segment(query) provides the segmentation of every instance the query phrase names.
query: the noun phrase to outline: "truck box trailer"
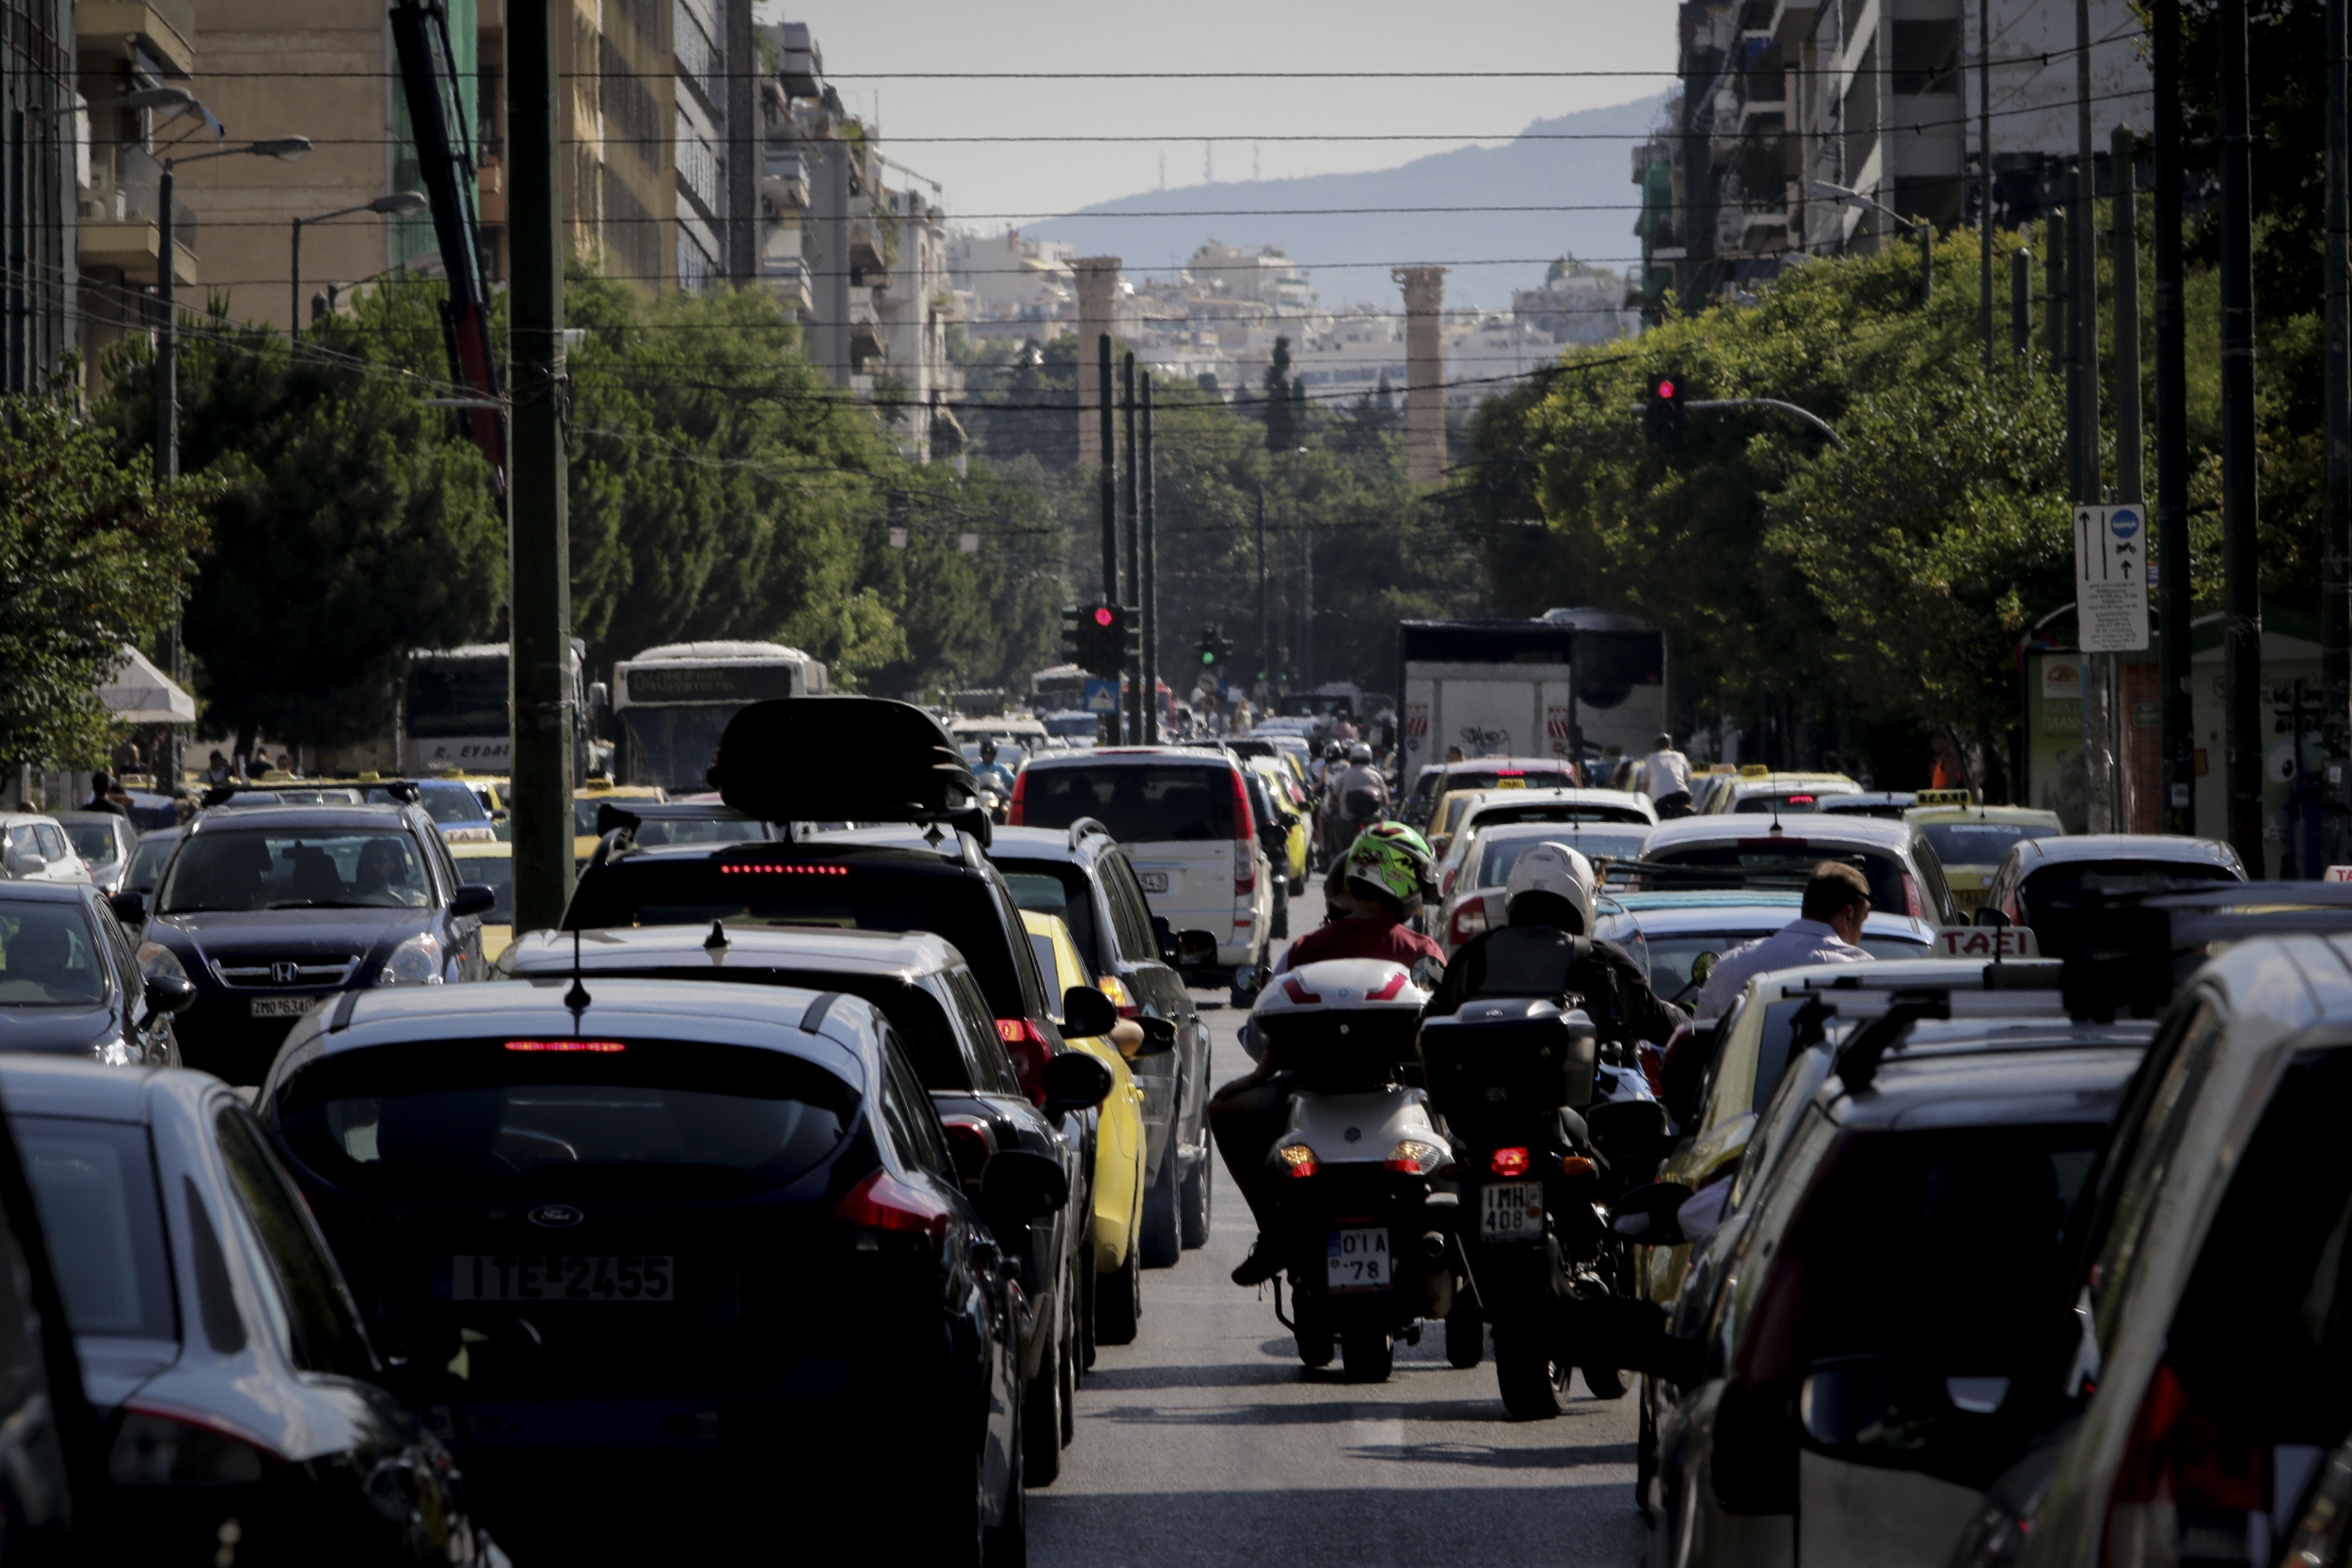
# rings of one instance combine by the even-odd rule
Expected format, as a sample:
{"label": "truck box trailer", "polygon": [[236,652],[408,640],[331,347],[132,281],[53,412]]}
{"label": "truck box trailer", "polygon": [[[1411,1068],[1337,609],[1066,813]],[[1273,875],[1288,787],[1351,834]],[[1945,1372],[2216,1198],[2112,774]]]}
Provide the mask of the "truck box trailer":
{"label": "truck box trailer", "polygon": [[1459,745],[1465,755],[1575,756],[1571,738],[1580,735],[1585,754],[1613,752],[1638,756],[1647,752],[1669,720],[1666,635],[1634,617],[1590,610],[1552,610],[1541,620],[1406,621],[1399,625],[1400,778],[1407,786],[1422,766],[1443,760],[1448,748]]}

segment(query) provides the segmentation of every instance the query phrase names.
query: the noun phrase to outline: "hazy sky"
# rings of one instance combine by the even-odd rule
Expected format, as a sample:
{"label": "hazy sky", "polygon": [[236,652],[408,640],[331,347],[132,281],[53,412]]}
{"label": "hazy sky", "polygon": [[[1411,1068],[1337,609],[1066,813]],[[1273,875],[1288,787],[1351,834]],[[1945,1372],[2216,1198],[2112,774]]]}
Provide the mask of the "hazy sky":
{"label": "hazy sky", "polygon": [[[1189,0],[1146,7],[1130,0],[759,0],[760,20],[809,23],[832,81],[854,113],[878,114],[886,156],[944,186],[950,218],[995,230],[1009,213],[1040,217],[1160,184],[1182,186],[1202,182],[1205,136],[1226,137],[1213,147],[1216,180],[1250,178],[1255,136],[1414,133],[1438,140],[1259,143],[1255,172],[1264,179],[1382,167],[1469,140],[1504,138],[1536,118],[1650,96],[1667,86],[1675,55],[1674,0],[1463,0],[1438,5],[1390,0]],[[1580,78],[1138,81],[1008,81],[988,74],[1019,71],[1352,71],[1401,70],[1641,72]],[[1009,144],[925,142],[917,138],[1070,134],[1150,136],[1140,144]],[[892,78],[891,72],[972,72],[972,80]],[[1624,146],[1597,142],[1592,156],[1624,163]]]}

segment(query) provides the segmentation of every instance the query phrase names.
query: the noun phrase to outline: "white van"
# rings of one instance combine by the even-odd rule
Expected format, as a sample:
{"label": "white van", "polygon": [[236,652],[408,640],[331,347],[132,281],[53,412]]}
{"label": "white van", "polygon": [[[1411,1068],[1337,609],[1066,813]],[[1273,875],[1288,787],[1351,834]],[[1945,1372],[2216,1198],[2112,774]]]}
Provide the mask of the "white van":
{"label": "white van", "polygon": [[1154,913],[1174,929],[1204,929],[1217,938],[1217,964],[1229,971],[1236,1006],[1248,999],[1249,972],[1265,961],[1273,913],[1275,874],[1257,832],[1240,764],[1225,753],[1187,748],[1138,747],[1034,756],[1017,778],[1009,811],[1009,825],[1062,829],[1088,817],[1101,823],[1124,847]]}

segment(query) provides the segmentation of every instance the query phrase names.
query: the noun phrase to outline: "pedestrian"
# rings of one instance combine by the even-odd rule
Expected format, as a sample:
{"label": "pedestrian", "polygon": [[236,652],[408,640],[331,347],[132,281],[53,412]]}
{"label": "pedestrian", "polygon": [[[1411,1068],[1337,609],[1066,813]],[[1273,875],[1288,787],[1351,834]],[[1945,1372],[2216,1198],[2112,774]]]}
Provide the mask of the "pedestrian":
{"label": "pedestrian", "polygon": [[1644,761],[1644,789],[1651,798],[1661,818],[1677,817],[1690,815],[1692,803],[1687,757],[1676,746],[1670,733],[1661,733],[1656,738],[1654,749]]}
{"label": "pedestrian", "polygon": [[1467,760],[1462,747],[1457,744],[1447,746],[1444,757],[1445,763],[1450,764],[1458,763]]}
{"label": "pedestrian", "polygon": [[144,771],[142,753],[135,740],[127,740],[115,752],[115,773],[118,778],[125,774],[138,774]]}
{"label": "pedestrian", "polygon": [[92,773],[91,797],[80,809],[85,812],[107,814],[128,818],[129,814],[123,799],[114,787],[110,776],[102,770]]}
{"label": "pedestrian", "polygon": [[276,769],[290,778],[297,778],[301,776],[295,768],[290,753],[280,752],[277,759]]}
{"label": "pedestrian", "polygon": [[1954,736],[1947,731],[1939,730],[1931,738],[1931,748],[1932,759],[1931,787],[1938,790],[1968,787],[1967,771]]}
{"label": "pedestrian", "polygon": [[1875,957],[1859,945],[1872,900],[1868,882],[1860,870],[1841,862],[1822,861],[1816,865],[1804,890],[1799,918],[1776,933],[1746,942],[1719,957],[1697,996],[1694,1012],[1701,1021],[1721,1015],[1739,995],[1749,979],[1757,974],[1815,964],[1868,961]]}
{"label": "pedestrian", "polygon": [[234,775],[230,763],[222,752],[215,748],[210,753],[208,766],[202,777],[208,784],[217,786],[229,784]]}

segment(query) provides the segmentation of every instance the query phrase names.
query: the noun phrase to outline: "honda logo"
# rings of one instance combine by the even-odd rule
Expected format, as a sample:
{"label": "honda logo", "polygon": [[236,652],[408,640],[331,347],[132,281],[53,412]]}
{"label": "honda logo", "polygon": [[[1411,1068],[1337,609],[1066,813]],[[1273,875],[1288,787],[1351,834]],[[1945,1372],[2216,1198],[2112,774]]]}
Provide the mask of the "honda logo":
{"label": "honda logo", "polygon": [[275,961],[269,970],[274,983],[282,986],[292,986],[299,981],[299,968],[294,961]]}

